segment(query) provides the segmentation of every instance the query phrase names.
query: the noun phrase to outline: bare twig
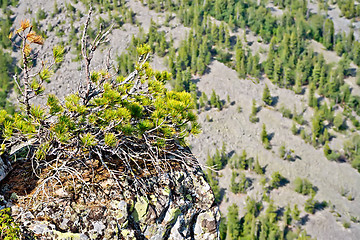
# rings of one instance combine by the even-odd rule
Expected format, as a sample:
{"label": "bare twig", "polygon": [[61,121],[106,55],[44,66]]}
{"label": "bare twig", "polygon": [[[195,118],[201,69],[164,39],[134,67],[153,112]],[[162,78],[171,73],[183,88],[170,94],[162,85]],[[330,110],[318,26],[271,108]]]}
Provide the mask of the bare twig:
{"label": "bare twig", "polygon": [[81,40],[81,50],[83,58],[85,61],[85,67],[87,86],[87,95],[90,90],[90,70],[89,68],[91,60],[92,59],[88,59],[87,46],[87,30],[90,23],[90,20],[92,12],[92,6],[91,4],[89,10],[84,27],[83,34]]}
{"label": "bare twig", "polygon": [[83,36],[82,34],[81,45],[81,50],[83,58],[85,61],[85,65],[86,85],[86,89],[85,93],[82,97],[83,99],[84,105],[87,105],[92,98],[98,94],[99,93],[94,93],[94,89],[90,78],[90,65],[95,51],[98,47],[101,44],[107,41],[106,38],[110,33],[114,25],[113,23],[105,33],[103,33],[102,29],[102,25],[100,25],[100,29],[98,33],[89,48],[88,49],[87,42],[87,30],[89,26],[92,12],[92,6],[90,6],[90,7],[86,21],[84,25]]}

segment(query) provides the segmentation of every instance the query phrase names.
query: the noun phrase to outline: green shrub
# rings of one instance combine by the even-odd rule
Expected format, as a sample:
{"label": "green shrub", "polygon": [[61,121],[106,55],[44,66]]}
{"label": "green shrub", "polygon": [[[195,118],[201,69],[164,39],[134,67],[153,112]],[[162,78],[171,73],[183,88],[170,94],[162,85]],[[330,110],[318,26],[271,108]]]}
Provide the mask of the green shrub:
{"label": "green shrub", "polygon": [[263,94],[262,99],[263,100],[265,104],[270,105],[268,106],[272,105],[273,102],[272,97],[270,93],[269,87],[268,87],[266,83],[265,86],[263,90]]}
{"label": "green shrub", "polygon": [[284,158],[286,153],[286,149],[285,144],[282,144],[279,148],[279,152],[280,158]]}
{"label": "green shrub", "polygon": [[266,129],[266,125],[264,124],[263,123],[261,135],[261,140],[263,144],[266,149],[271,149],[271,147],[269,137]]}
{"label": "green shrub", "polygon": [[[230,188],[231,192],[236,193],[234,194],[241,193],[246,193],[247,188],[251,187],[250,186],[250,182],[249,179],[247,179],[244,173],[242,173],[238,174],[237,172],[233,171],[232,170],[232,175],[230,184]],[[239,180],[237,183],[236,179],[239,178]]]}
{"label": "green shrub", "polygon": [[314,214],[316,210],[320,210],[328,206],[328,203],[325,201],[320,202],[315,200],[314,201],[314,196],[313,196],[307,200],[304,207],[305,211],[309,213]]}
{"label": "green shrub", "polygon": [[259,122],[259,118],[255,115],[250,115],[249,117],[249,121],[252,123],[256,123]]}
{"label": "green shrub", "polygon": [[239,104],[237,107],[237,112],[240,113],[242,112],[242,108]]}
{"label": "green shrub", "polygon": [[307,179],[302,179],[299,177],[297,177],[294,181],[294,190],[299,193],[306,195],[313,193],[315,191],[313,186],[311,182]]}
{"label": "green shrub", "polygon": [[287,182],[286,178],[283,177],[280,173],[276,171],[276,172],[273,173],[271,177],[270,186],[272,189],[276,189],[280,187],[285,184],[286,180]]}
{"label": "green shrub", "polygon": [[260,175],[264,174],[263,168],[261,167],[259,163],[258,159],[257,157],[255,163],[254,167],[254,171],[258,174]]}
{"label": "green shrub", "polygon": [[343,222],[343,227],[347,229],[350,228],[351,225],[350,222]]}
{"label": "green shrub", "polygon": [[294,135],[297,135],[298,133],[298,129],[294,120],[292,124],[291,130]]}
{"label": "green shrub", "polygon": [[294,113],[293,118],[298,124],[303,125],[307,122],[304,120],[303,115],[298,114],[300,115],[295,114]]}
{"label": "green shrub", "polygon": [[251,113],[249,117],[249,119],[251,123],[255,123],[259,121],[259,119],[256,115],[258,111],[258,109],[256,105],[256,101],[257,100],[253,99],[252,104]]}
{"label": "green shrub", "polygon": [[336,130],[340,130],[339,131],[344,129],[344,120],[341,114],[337,114],[334,119],[334,125],[336,128]]}
{"label": "green shrub", "polygon": [[314,199],[313,198],[314,197],[309,198],[305,203],[304,210],[309,213],[314,214],[315,212],[315,203],[316,203]]}
{"label": "green shrub", "polygon": [[10,208],[6,208],[1,210],[0,211],[0,239],[8,240],[19,239],[20,239],[20,229],[18,225],[19,224],[16,224],[14,220],[11,216]]}
{"label": "green shrub", "polygon": [[354,160],[352,160],[351,164],[353,168],[357,169],[360,173],[360,156],[356,156]]}
{"label": "green shrub", "polygon": [[331,153],[327,155],[327,159],[331,161],[337,161],[340,157],[341,156],[340,153],[333,151],[331,151]]}
{"label": "green shrub", "polygon": [[282,105],[279,110],[283,117],[285,117],[291,119],[293,118],[293,115],[290,109],[287,108],[283,105]]}
{"label": "green shrub", "polygon": [[36,16],[37,20],[41,20],[46,19],[47,14],[46,13],[43,9],[39,9],[36,14]]}

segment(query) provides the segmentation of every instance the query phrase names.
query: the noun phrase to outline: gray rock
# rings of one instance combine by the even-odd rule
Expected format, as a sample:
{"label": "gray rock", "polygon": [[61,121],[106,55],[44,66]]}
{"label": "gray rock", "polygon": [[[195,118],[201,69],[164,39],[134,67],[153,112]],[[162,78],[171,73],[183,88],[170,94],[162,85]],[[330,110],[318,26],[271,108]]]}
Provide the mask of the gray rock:
{"label": "gray rock", "polygon": [[63,219],[60,224],[59,227],[61,230],[67,230],[68,229],[68,225],[69,219],[67,218],[63,218]]}
{"label": "gray rock", "polygon": [[0,181],[4,179],[12,169],[12,167],[10,163],[5,161],[0,157]]}
{"label": "gray rock", "polygon": [[34,219],[35,218],[33,214],[29,211],[26,211],[28,212],[24,212],[26,213],[22,215],[22,219],[23,221],[28,220]]}
{"label": "gray rock", "polygon": [[[193,236],[197,239],[212,240],[219,239],[218,226],[220,218],[217,207],[214,207],[214,196],[200,169],[194,169],[190,171],[176,171],[155,176],[148,181],[149,189],[153,189],[152,194],[142,195],[130,189],[120,192],[106,191],[114,197],[109,200],[95,195],[105,193],[100,192],[84,195],[85,200],[70,204],[66,198],[42,204],[34,210],[30,211],[17,207],[17,214],[21,216],[22,227],[45,239],[118,239],[149,239],[153,240],[170,239],[189,239]],[[41,222],[33,221],[35,215],[48,221]],[[50,226],[50,222],[56,225]]]}
{"label": "gray rock", "polygon": [[93,222],[93,227],[95,228],[92,230],[99,234],[101,235],[103,231],[106,227],[103,222],[99,221],[95,221],[97,222]]}
{"label": "gray rock", "polygon": [[188,239],[185,237],[187,236],[183,234],[185,229],[184,228],[181,223],[183,221],[183,217],[181,214],[177,219],[174,226],[171,229],[170,235],[169,236],[169,240],[175,240]]}
{"label": "gray rock", "polygon": [[218,224],[220,219],[220,215],[218,211],[214,211],[214,209],[201,213],[198,215],[194,230],[194,235],[195,239],[207,239],[209,240],[218,238],[217,234],[218,228]]}
{"label": "gray rock", "polygon": [[52,232],[51,228],[50,230],[47,223],[35,221],[29,228],[33,233],[39,235],[43,235],[47,234],[52,233]]}

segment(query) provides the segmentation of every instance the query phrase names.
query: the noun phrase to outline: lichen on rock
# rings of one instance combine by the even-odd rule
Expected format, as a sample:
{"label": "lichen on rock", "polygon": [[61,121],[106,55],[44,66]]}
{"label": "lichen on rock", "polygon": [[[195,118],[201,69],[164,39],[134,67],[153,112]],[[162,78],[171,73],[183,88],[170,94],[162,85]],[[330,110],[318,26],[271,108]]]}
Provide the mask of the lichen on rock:
{"label": "lichen on rock", "polygon": [[154,191],[147,195],[140,195],[136,192],[128,191],[125,195],[131,198],[125,197],[123,193],[117,192],[116,197],[108,198],[100,191],[94,193],[99,198],[92,198],[82,202],[69,199],[59,199],[32,209],[26,209],[23,200],[19,199],[18,204],[22,207],[13,207],[13,216],[20,216],[22,228],[42,239],[112,239],[120,237],[120,239],[205,239],[218,239],[218,228],[220,217],[218,208],[214,203],[213,194],[207,183],[201,170],[197,168],[190,172],[181,170],[154,177],[148,187]]}

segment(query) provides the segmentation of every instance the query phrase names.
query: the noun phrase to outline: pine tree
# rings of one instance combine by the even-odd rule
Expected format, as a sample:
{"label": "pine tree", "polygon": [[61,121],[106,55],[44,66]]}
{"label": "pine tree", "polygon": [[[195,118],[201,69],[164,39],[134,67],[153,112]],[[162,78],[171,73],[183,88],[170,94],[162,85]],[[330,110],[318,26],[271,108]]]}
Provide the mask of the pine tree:
{"label": "pine tree", "polygon": [[282,160],[285,156],[286,152],[285,144],[283,143],[279,148],[279,153],[281,159],[282,157]]}
{"label": "pine tree", "polygon": [[206,94],[204,93],[206,92],[202,92],[201,95],[200,100],[199,98],[200,102],[200,107],[205,107],[208,103],[208,99]]}
{"label": "pine tree", "polygon": [[224,22],[221,22],[220,26],[219,27],[219,38],[218,42],[221,47],[224,42],[225,38],[225,30],[224,32],[225,27]]}
{"label": "pine tree", "polygon": [[300,212],[298,208],[297,204],[295,204],[292,212],[292,217],[295,221],[299,221],[300,220],[299,215],[300,217]]}
{"label": "pine tree", "polygon": [[222,101],[221,101],[219,96],[217,96],[216,101],[216,106],[220,112],[220,110],[222,110],[223,105]]}
{"label": "pine tree", "polygon": [[274,59],[275,53],[274,49],[275,45],[275,38],[274,36],[271,40],[269,48],[269,51],[265,65],[265,72],[270,80],[273,80],[274,74]]}
{"label": "pine tree", "polygon": [[272,105],[272,97],[270,93],[270,91],[267,85],[266,83],[263,91],[262,100],[263,100],[265,104],[270,105]]}
{"label": "pine tree", "polygon": [[247,166],[248,168],[247,164],[248,166],[247,161],[247,154],[245,149],[244,149],[240,158],[240,166],[242,169],[246,169]]}
{"label": "pine tree", "polygon": [[320,95],[325,95],[326,91],[327,79],[325,75],[325,68],[324,65],[321,69],[320,75],[319,86],[318,90]]}
{"label": "pine tree", "polygon": [[220,153],[219,149],[216,149],[216,152],[214,156],[213,157],[215,165],[215,169],[217,170],[221,170],[222,169],[224,165],[221,153]]}
{"label": "pine tree", "polygon": [[[352,58],[355,64],[359,66],[360,64],[360,42],[356,41],[355,43],[354,41],[352,52]],[[358,5],[359,13],[360,16],[360,5]]]}
{"label": "pine tree", "polygon": [[328,18],[325,21],[323,35],[323,43],[326,48],[330,50],[333,49],[334,41],[334,24],[332,20]]}
{"label": "pine tree", "polygon": [[175,61],[175,50],[174,48],[170,48],[168,58],[168,66],[170,70],[170,72],[174,77],[176,74],[176,69],[174,61]]}
{"label": "pine tree", "polygon": [[257,156],[254,167],[254,170],[257,174],[262,175],[263,174],[263,170],[259,163],[258,158]]}
{"label": "pine tree", "polygon": [[341,56],[345,51],[345,46],[343,41],[337,41],[337,43],[335,45],[335,49],[334,49],[337,54],[337,55]]}
{"label": "pine tree", "polygon": [[214,44],[218,42],[219,38],[219,30],[216,24],[214,22],[211,26],[211,39],[213,43]]}
{"label": "pine tree", "polygon": [[183,80],[182,75],[183,77],[181,70],[179,69],[177,69],[177,72],[174,86],[174,90],[178,92],[180,92],[184,90]]}
{"label": "pine tree", "polygon": [[360,70],[357,70],[356,77],[356,83],[359,87],[360,85]]}
{"label": "pine tree", "polygon": [[275,189],[280,187],[282,183],[285,179],[278,171],[274,172],[273,173],[271,176],[271,179],[270,184],[271,188]]}
{"label": "pine tree", "polygon": [[256,105],[256,100],[254,99],[253,98],[252,103],[251,114],[254,115],[256,115],[258,110],[258,109]]}
{"label": "pine tree", "polygon": [[314,214],[315,212],[315,203],[316,203],[313,197],[310,198],[306,201],[304,206],[304,210],[308,213]]}
{"label": "pine tree", "polygon": [[226,28],[225,33],[225,46],[229,51],[231,47],[230,38],[229,30]]}
{"label": "pine tree", "polygon": [[288,204],[284,213],[284,216],[283,217],[285,225],[290,225],[291,223],[291,219],[292,221],[291,216],[291,209],[289,204]]}
{"label": "pine tree", "polygon": [[239,182],[238,187],[240,193],[246,193],[246,190],[249,186],[249,182],[246,177],[244,173],[240,173],[240,178]]}
{"label": "pine tree", "polygon": [[282,76],[281,62],[280,61],[278,58],[276,58],[274,66],[273,82],[276,84],[279,84],[281,82]]}
{"label": "pine tree", "polygon": [[199,99],[199,104],[200,108],[206,107],[205,106],[204,99],[201,97]]}
{"label": "pine tree", "polygon": [[345,84],[340,87],[341,98],[341,102],[345,104],[348,102],[351,95],[351,91],[349,85]]}
{"label": "pine tree", "polygon": [[243,51],[241,41],[238,37],[237,39],[237,42],[235,48],[235,56],[236,70],[241,78],[244,78],[246,75],[246,71],[245,56],[244,49]]}
{"label": "pine tree", "polygon": [[214,158],[211,157],[209,153],[207,153],[207,155],[206,166],[213,167],[215,166]]}
{"label": "pine tree", "polygon": [[289,67],[286,67],[284,71],[283,85],[282,86],[286,88],[290,88],[293,84],[293,77],[292,72]]}
{"label": "pine tree", "polygon": [[199,58],[197,58],[196,70],[199,75],[203,75],[206,69],[205,60],[206,59],[202,59],[200,56]]}
{"label": "pine tree", "polygon": [[[190,68],[191,66],[191,71],[194,75],[197,72],[198,58],[201,58],[201,55],[200,57],[197,51],[197,47],[193,46],[190,48],[192,48],[191,57],[191,63]],[[204,60],[203,58],[202,60]]]}
{"label": "pine tree", "polygon": [[290,36],[290,50],[293,55],[296,55],[297,47],[298,44],[297,43],[298,37],[296,35],[296,31],[293,31]]}
{"label": "pine tree", "polygon": [[[252,74],[251,73],[253,69],[253,62],[254,64],[253,58],[251,52],[248,52],[248,53],[246,57],[246,68],[245,72],[248,74]],[[244,58],[241,60],[244,61]]]}
{"label": "pine tree", "polygon": [[270,80],[273,80],[274,68],[274,58],[273,53],[274,55],[273,51],[270,50],[268,55],[267,60],[265,64],[265,72],[267,76]]}
{"label": "pine tree", "polygon": [[317,62],[314,67],[312,77],[312,83],[314,87],[318,84],[320,79],[321,69],[319,62]]}
{"label": "pine tree", "polygon": [[227,228],[227,239],[238,239],[238,238],[240,235],[240,228],[238,212],[238,206],[235,204],[228,206],[228,213],[227,217],[228,221]]}
{"label": "pine tree", "polygon": [[259,61],[260,58],[258,53],[256,53],[252,58],[252,67],[251,72],[247,72],[249,73],[254,77],[258,77],[260,76],[260,72]]}
{"label": "pine tree", "polygon": [[217,102],[217,96],[214,89],[213,91],[212,89],[212,93],[210,99],[210,105],[213,107],[215,107]]}
{"label": "pine tree", "polygon": [[219,230],[220,234],[218,235],[220,235],[220,239],[224,240],[226,239],[227,229],[227,221],[226,217],[221,217],[219,226]]}
{"label": "pine tree", "polygon": [[261,135],[261,140],[264,145],[264,146],[266,149],[270,149],[271,147],[269,142],[269,138],[267,132],[265,123],[264,125],[263,123]]}
{"label": "pine tree", "polygon": [[237,176],[238,176],[237,172],[233,171],[232,170],[232,174],[230,184],[230,191],[234,193],[235,194],[239,193],[240,189],[239,190],[239,185],[236,181]]}
{"label": "pine tree", "polygon": [[312,122],[312,132],[314,137],[317,138],[319,137],[323,130],[323,120],[321,116],[319,115],[321,114],[317,114],[313,117]]}
{"label": "pine tree", "polygon": [[337,130],[342,130],[344,121],[341,115],[342,114],[337,114],[334,119],[334,126],[335,126]]}
{"label": "pine tree", "polygon": [[302,73],[301,73],[297,71],[296,70],[295,84],[294,88],[294,92],[297,94],[301,94],[302,92]]}
{"label": "pine tree", "polygon": [[292,124],[291,130],[294,135],[297,135],[298,133],[298,129],[296,125],[295,121],[293,121]]}
{"label": "pine tree", "polygon": [[324,131],[322,143],[323,145],[327,140],[328,142],[330,138],[329,135],[327,127],[326,129],[325,127]]}
{"label": "pine tree", "polygon": [[316,108],[318,106],[317,99],[314,94],[315,94],[315,89],[313,88],[315,88],[313,84],[312,83],[309,87],[309,92],[308,103],[310,107],[312,107]]}
{"label": "pine tree", "polygon": [[250,122],[253,123],[258,122],[259,120],[259,119],[256,115],[258,110],[256,105],[256,101],[257,100],[253,99],[252,104],[251,113],[249,117]]}

